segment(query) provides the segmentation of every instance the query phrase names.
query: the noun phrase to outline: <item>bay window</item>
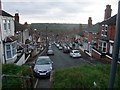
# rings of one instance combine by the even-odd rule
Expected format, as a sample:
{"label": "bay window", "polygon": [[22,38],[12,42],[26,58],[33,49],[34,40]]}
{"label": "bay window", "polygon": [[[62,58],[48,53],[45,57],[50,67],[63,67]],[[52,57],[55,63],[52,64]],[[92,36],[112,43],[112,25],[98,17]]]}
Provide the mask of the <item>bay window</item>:
{"label": "bay window", "polygon": [[5,46],[5,50],[6,54],[5,57],[6,55],[6,60],[13,58],[17,53],[16,52],[16,42],[12,42],[14,43],[7,43]]}
{"label": "bay window", "polygon": [[107,45],[107,43],[102,41],[99,41],[99,49],[101,52],[106,53]]}

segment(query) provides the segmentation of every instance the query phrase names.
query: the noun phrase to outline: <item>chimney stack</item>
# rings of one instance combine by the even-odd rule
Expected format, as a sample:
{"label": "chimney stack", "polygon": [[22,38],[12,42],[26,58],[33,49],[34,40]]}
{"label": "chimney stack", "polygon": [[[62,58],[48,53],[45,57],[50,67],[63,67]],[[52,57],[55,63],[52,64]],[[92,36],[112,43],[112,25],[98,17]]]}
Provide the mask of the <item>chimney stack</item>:
{"label": "chimney stack", "polygon": [[14,15],[15,21],[19,22],[19,13],[15,13],[15,17]]}
{"label": "chimney stack", "polygon": [[111,5],[106,5],[105,13],[104,16],[104,20],[105,20],[111,17],[111,11],[112,13]]}
{"label": "chimney stack", "polygon": [[92,19],[93,18],[89,17],[88,22],[88,27],[91,27],[92,25]]}
{"label": "chimney stack", "polygon": [[2,15],[2,7],[1,0],[0,1],[0,15]]}

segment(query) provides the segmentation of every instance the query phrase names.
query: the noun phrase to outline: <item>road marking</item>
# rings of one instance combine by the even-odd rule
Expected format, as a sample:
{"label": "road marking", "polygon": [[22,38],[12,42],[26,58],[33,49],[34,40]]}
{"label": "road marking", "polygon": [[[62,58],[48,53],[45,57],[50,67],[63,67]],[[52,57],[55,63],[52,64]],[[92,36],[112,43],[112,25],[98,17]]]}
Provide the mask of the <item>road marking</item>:
{"label": "road marking", "polygon": [[37,79],[35,84],[34,87],[35,88],[36,88],[38,83],[38,79]]}

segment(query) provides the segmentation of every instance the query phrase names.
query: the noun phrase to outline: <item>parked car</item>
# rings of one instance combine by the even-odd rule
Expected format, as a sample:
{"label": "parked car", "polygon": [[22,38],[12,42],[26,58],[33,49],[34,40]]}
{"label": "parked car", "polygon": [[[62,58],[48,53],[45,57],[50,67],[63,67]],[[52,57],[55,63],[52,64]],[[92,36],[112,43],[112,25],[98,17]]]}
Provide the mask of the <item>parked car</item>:
{"label": "parked car", "polygon": [[81,57],[80,51],[78,50],[71,50],[70,52],[70,56],[74,58],[75,57]]}
{"label": "parked car", "polygon": [[47,55],[54,55],[54,53],[52,49],[50,49],[47,51]]}
{"label": "parked car", "polygon": [[53,48],[50,46],[48,46],[48,50],[51,49]]}
{"label": "parked car", "polygon": [[69,53],[70,52],[70,48],[68,46],[64,46],[63,49],[64,54],[65,53]]}
{"label": "parked car", "polygon": [[60,45],[58,44],[56,44],[57,49]]}
{"label": "parked car", "polygon": [[50,58],[48,57],[50,56],[39,56],[35,62],[34,69],[33,67],[34,76],[37,77],[42,77],[42,76],[46,77],[50,77],[50,74],[52,70],[52,62]]}
{"label": "parked car", "polygon": [[59,46],[59,50],[62,50],[62,46]]}

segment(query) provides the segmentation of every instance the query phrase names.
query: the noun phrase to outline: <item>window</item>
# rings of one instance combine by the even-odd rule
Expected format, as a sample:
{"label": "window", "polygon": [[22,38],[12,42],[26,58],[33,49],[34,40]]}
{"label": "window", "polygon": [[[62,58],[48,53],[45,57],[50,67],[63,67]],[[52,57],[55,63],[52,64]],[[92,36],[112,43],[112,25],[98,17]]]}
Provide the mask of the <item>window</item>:
{"label": "window", "polygon": [[6,45],[6,50],[7,58],[12,58],[11,50],[11,46],[10,45]]}
{"label": "window", "polygon": [[5,52],[6,50],[6,59],[8,59],[13,58],[16,54],[16,42],[12,42],[14,43],[7,44],[5,50],[6,48]]}
{"label": "window", "polygon": [[118,57],[120,60],[120,46],[119,49],[119,53]]}
{"label": "window", "polygon": [[16,44],[14,42],[12,45],[12,51],[13,57],[16,53]]}
{"label": "window", "polygon": [[103,36],[107,37],[107,31],[108,25],[102,25],[102,29],[101,36]]}
{"label": "window", "polygon": [[10,34],[10,28],[11,30],[10,24],[11,26],[10,21],[9,19],[7,22],[8,24],[8,29]]}
{"label": "window", "polygon": [[107,43],[105,42],[99,41],[99,49],[101,52],[106,53],[107,45]]}
{"label": "window", "polygon": [[3,21],[4,31],[7,32],[7,20],[4,19]]}

